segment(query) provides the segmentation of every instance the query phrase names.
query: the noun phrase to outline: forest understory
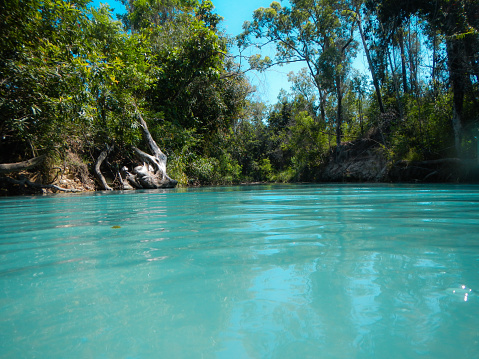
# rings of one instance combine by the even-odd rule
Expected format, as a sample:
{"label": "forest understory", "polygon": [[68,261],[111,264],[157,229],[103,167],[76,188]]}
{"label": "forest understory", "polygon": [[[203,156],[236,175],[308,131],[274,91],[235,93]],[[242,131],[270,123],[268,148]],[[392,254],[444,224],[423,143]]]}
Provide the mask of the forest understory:
{"label": "forest understory", "polygon": [[[479,183],[479,163],[476,159],[465,160],[457,158],[446,158],[435,160],[412,161],[402,160],[393,162],[387,158],[387,153],[382,142],[388,130],[384,128],[375,128],[368,132],[364,137],[351,142],[341,143],[341,151],[332,150],[323,163],[306,176],[314,179],[298,181],[297,183],[413,183],[417,184],[438,183]],[[103,180],[100,180],[95,172],[95,163],[84,164],[78,154],[69,151],[65,156],[65,161],[61,166],[49,167],[41,157],[32,166],[0,176],[0,195],[30,195],[60,193],[75,193],[97,191],[104,191],[106,182],[108,190],[136,190],[131,186],[125,186],[125,176],[118,171],[118,164],[105,158],[102,168]],[[215,185],[245,185],[275,183],[271,181],[234,181]],[[192,181],[183,186],[193,187],[211,184]],[[175,184],[157,188],[171,188],[177,186]],[[132,167],[141,163],[138,160],[131,163]]]}

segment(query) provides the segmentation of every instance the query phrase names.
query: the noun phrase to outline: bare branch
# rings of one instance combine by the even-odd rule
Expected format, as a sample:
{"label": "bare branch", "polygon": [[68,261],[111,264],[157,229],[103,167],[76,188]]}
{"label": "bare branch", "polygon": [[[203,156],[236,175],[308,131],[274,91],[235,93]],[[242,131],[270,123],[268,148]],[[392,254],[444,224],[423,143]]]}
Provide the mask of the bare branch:
{"label": "bare branch", "polygon": [[111,191],[112,189],[107,183],[105,178],[102,173],[100,167],[103,162],[111,152],[114,148],[114,145],[110,146],[112,147],[107,146],[105,150],[101,152],[96,162],[95,167],[95,172],[104,190],[106,190]]}
{"label": "bare branch", "polygon": [[52,189],[57,190],[63,192],[72,193],[81,192],[81,190],[75,189],[68,189],[57,186],[52,184],[46,185],[32,182],[29,180],[24,176],[20,176],[20,179],[17,180],[9,177],[0,177],[0,181],[1,180],[11,183],[25,186],[26,185],[34,188],[45,189]]}
{"label": "bare branch", "polygon": [[32,168],[33,168],[39,165],[44,162],[46,156],[38,156],[40,157],[35,157],[26,161],[21,162],[13,163],[0,164],[0,173],[5,173],[18,172]]}

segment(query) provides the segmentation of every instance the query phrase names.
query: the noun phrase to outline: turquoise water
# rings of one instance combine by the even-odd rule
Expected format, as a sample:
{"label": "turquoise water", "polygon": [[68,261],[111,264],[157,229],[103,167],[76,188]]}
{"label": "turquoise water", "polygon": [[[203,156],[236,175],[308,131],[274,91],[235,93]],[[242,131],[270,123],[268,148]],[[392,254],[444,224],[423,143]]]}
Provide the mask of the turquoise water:
{"label": "turquoise water", "polygon": [[468,358],[479,358],[479,186],[339,185],[258,186],[116,193],[0,198],[0,358]]}

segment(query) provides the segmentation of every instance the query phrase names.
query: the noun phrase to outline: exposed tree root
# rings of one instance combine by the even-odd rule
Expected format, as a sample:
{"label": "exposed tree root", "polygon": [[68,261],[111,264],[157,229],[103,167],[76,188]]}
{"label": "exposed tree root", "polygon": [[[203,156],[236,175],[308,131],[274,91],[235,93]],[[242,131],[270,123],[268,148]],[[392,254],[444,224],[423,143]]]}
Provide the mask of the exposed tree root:
{"label": "exposed tree root", "polygon": [[14,184],[22,186],[28,186],[32,188],[41,189],[51,189],[59,191],[68,193],[81,192],[80,190],[74,189],[68,189],[60,187],[56,185],[50,184],[48,185],[31,182],[28,178],[22,175],[17,179],[19,180],[8,177],[0,177],[0,181],[5,181]]}
{"label": "exposed tree root", "polygon": [[[128,167],[123,167],[118,174],[120,181],[120,188],[124,190],[141,189],[172,188],[176,186],[177,182],[169,177],[166,172],[167,156],[161,151],[148,129],[147,125],[139,111],[137,110],[139,121],[145,138],[150,151],[152,155],[141,150],[136,147],[131,147],[134,153],[143,164],[136,167],[130,173]],[[113,145],[100,153],[95,165],[95,173],[103,189],[108,190],[113,190],[106,181],[101,171],[101,165],[113,150]]]}
{"label": "exposed tree root", "polygon": [[[36,189],[49,189],[64,192],[79,192],[79,190],[73,189],[69,189],[63,188],[53,184],[43,184],[32,182],[24,175],[20,175],[18,179],[10,177],[0,177],[0,182],[5,182],[25,187],[29,186],[28,187]],[[40,156],[21,162],[4,164],[0,164],[0,173],[12,173],[24,171],[38,166],[43,163],[46,157],[44,156]]]}

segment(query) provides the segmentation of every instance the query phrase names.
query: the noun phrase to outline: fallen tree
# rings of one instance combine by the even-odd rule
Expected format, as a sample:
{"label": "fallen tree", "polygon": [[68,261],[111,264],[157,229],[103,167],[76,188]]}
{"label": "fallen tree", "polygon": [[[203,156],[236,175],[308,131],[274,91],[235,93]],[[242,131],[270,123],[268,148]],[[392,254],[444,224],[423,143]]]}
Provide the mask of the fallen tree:
{"label": "fallen tree", "polygon": [[[143,134],[149,153],[133,146],[129,150],[138,160],[131,171],[125,165],[119,171],[118,166],[112,168],[107,159],[112,153],[117,152],[122,149],[121,146],[107,145],[100,153],[90,171],[96,176],[98,183],[98,188],[105,190],[121,189],[125,190],[142,189],[172,188],[176,186],[177,182],[168,176],[166,171],[167,157],[161,150],[153,138],[144,119],[136,108],[139,124]],[[0,164],[0,175],[5,174],[5,176],[0,176],[0,185],[7,194],[31,192],[36,193],[42,190],[47,189],[54,191],[69,192],[79,192],[82,190],[77,189],[61,187],[54,183],[44,184],[32,179],[40,172],[35,169],[45,162],[47,156],[39,156],[20,162]],[[109,184],[101,170],[102,165],[106,162],[110,167],[110,174],[119,178],[119,182],[114,180]],[[33,169],[35,173],[27,173]],[[73,182],[69,187],[75,187]],[[120,156],[123,160],[125,156]]]}
{"label": "fallen tree", "polygon": [[39,156],[28,160],[20,162],[0,164],[0,173],[7,173],[18,172],[30,169],[35,167],[43,163],[46,157],[44,156]]}
{"label": "fallen tree", "polygon": [[2,180],[13,184],[23,186],[27,186],[36,189],[49,189],[63,192],[70,193],[80,192],[80,190],[76,189],[71,189],[63,188],[53,184],[44,184],[32,182],[25,176],[20,174],[19,179],[15,179],[10,177],[0,177],[0,180]]}
{"label": "fallen tree", "polygon": [[[133,152],[142,164],[137,166],[130,172],[128,167],[124,166],[118,174],[120,181],[120,187],[125,190],[140,189],[172,188],[176,186],[178,182],[172,179],[168,176],[166,171],[167,157],[161,150],[153,138],[144,119],[138,110],[136,110],[139,119],[139,123],[148,147],[152,154],[147,153],[134,146],[132,148]],[[101,165],[113,150],[113,146],[108,146],[105,150],[101,152],[96,162],[95,168],[95,172],[100,183],[102,189],[107,190],[113,190],[107,183],[100,169]]]}
{"label": "fallen tree", "polygon": [[[80,190],[63,188],[53,184],[46,184],[36,183],[31,181],[24,175],[19,175],[18,179],[8,176],[4,176],[0,177],[0,181],[5,182],[23,187],[29,187],[35,189],[49,189],[64,192],[78,192]],[[44,156],[39,156],[28,160],[14,163],[10,163],[0,164],[0,173],[7,174],[16,173],[29,170],[36,167],[40,165],[45,161],[46,157]]]}

